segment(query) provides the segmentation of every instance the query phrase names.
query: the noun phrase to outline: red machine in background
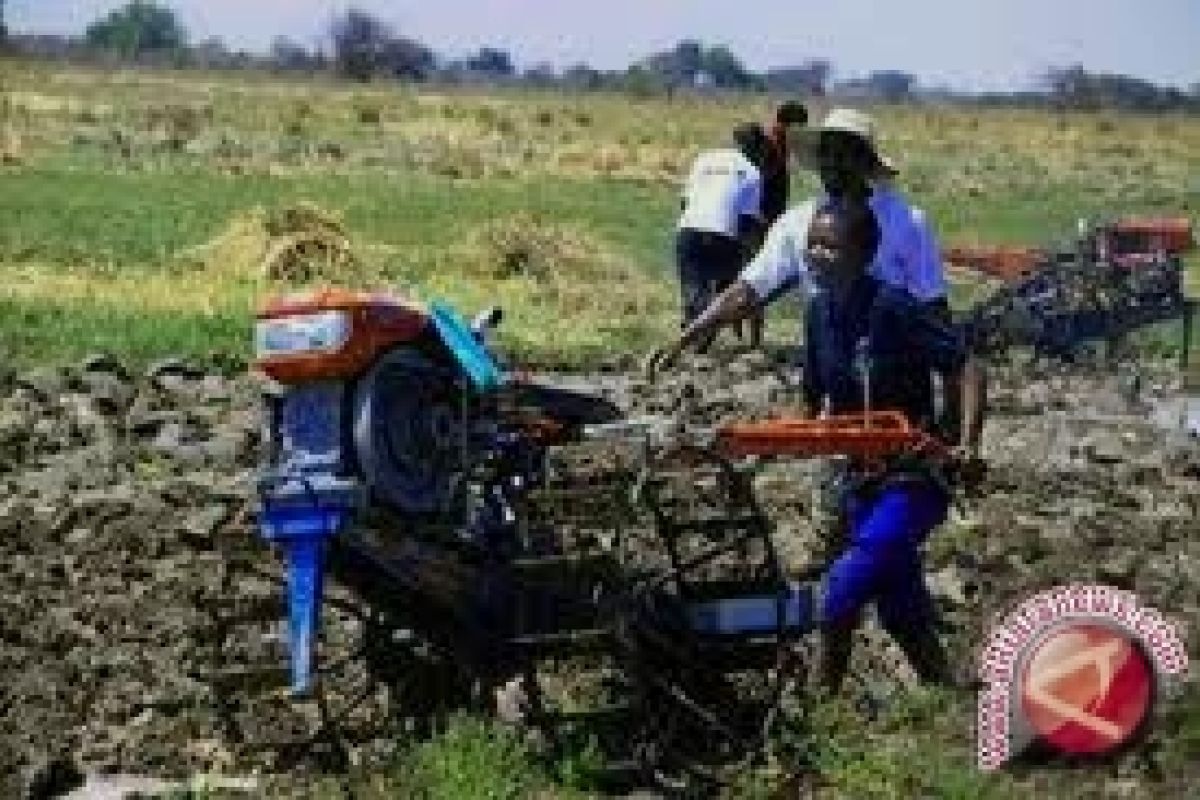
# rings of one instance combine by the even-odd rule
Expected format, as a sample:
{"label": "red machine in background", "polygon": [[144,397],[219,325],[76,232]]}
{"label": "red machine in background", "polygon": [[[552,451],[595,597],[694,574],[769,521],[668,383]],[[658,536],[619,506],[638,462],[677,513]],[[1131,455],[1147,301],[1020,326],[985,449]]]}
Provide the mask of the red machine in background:
{"label": "red machine in background", "polygon": [[1045,251],[1037,248],[1021,246],[1001,246],[976,245],[948,247],[943,252],[943,258],[951,266],[986,275],[1010,283],[1033,273],[1046,256]]}
{"label": "red machine in background", "polygon": [[953,266],[988,275],[1010,284],[1033,274],[1047,264],[1075,257],[1081,248],[1093,259],[1126,268],[1160,263],[1163,259],[1176,258],[1195,249],[1196,243],[1191,220],[1186,217],[1129,216],[1116,219],[1085,228],[1075,250],[1019,245],[960,245],[947,248],[943,254],[946,262]]}
{"label": "red machine in background", "polygon": [[1195,249],[1195,241],[1191,221],[1185,217],[1125,217],[1097,227],[1093,233],[1099,258],[1110,260],[1118,266],[1131,267],[1150,262],[1163,256],[1178,257]]}

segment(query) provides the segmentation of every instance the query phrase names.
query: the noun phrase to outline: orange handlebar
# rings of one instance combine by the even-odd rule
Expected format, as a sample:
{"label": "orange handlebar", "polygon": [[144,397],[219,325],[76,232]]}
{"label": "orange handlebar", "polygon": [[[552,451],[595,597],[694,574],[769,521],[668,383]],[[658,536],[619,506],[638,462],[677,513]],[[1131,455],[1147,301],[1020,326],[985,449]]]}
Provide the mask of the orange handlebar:
{"label": "orange handlebar", "polygon": [[716,432],[717,447],[727,455],[735,457],[754,455],[786,455],[804,457],[839,455],[877,457],[921,449],[941,449],[933,439],[922,431],[913,427],[902,413],[897,411],[877,411],[866,414],[844,415],[818,419],[786,417],[747,423],[733,423],[719,427]]}

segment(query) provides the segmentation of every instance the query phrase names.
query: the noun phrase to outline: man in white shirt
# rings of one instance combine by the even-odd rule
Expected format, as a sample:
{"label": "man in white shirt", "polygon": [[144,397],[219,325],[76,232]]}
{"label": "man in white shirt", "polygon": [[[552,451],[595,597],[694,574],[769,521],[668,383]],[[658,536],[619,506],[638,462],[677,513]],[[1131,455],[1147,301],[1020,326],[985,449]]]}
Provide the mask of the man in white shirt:
{"label": "man in white shirt", "polygon": [[765,132],[756,123],[738,126],[734,133],[735,147],[702,152],[694,162],[684,189],[676,242],[676,254],[682,297],[683,327],[696,318],[715,297],[735,280],[744,262],[742,252],[761,236],[763,226],[761,207],[763,180],[760,170],[769,144]]}
{"label": "man in white shirt", "polygon": [[820,174],[825,193],[787,211],[770,230],[761,251],[739,276],[761,297],[768,298],[798,284],[807,291],[812,289],[803,257],[808,229],[816,210],[831,201],[865,199],[879,225],[882,237],[870,270],[875,277],[906,292],[948,316],[949,309],[946,297],[946,284],[939,246],[923,211],[909,205],[888,179],[897,172],[891,161],[879,153],[875,143],[874,122],[868,115],[851,109],[839,108],[832,110],[816,130],[815,165]]}
{"label": "man in white shirt", "polygon": [[[816,147],[810,147],[825,193],[789,210],[772,225],[757,256],[741,271],[736,280],[705,308],[698,309],[693,319],[739,317],[731,311],[747,302],[761,309],[792,288],[799,288],[811,298],[816,292],[806,256],[810,226],[818,210],[833,206],[868,207],[879,229],[879,241],[868,270],[873,277],[912,296],[944,322],[951,322],[944,272],[936,240],[922,211],[909,206],[887,178],[897,172],[889,159],[880,155],[875,144],[874,123],[868,115],[851,109],[838,108],[828,114],[817,131]],[[657,349],[648,357],[646,367],[650,375],[672,362],[685,347],[712,340],[710,326],[685,324],[683,333],[671,344]],[[705,338],[689,334],[690,328],[703,328]]]}

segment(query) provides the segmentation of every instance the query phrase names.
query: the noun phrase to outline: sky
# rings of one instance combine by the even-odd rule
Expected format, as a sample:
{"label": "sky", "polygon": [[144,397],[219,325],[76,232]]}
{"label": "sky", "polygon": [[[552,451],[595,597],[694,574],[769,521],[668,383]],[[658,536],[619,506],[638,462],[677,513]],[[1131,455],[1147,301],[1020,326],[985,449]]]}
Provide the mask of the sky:
{"label": "sky", "polygon": [[[922,83],[969,90],[1005,90],[1025,87],[1047,67],[1079,63],[1094,71],[1118,72],[1184,88],[1200,82],[1200,0],[824,0],[420,0],[357,0],[354,5],[377,14],[402,34],[422,40],[440,54],[457,58],[485,44],[509,50],[521,66],[546,61],[560,67],[584,61],[600,68],[619,68],[685,38],[729,46],[752,69],[798,63],[815,56],[832,60],[836,79],[861,75],[875,69],[899,69],[916,74]],[[233,47],[265,52],[274,36],[283,34],[311,46],[318,41],[332,16],[349,4],[335,0],[166,0],[180,15],[194,40],[218,35]],[[94,18],[122,4],[122,0],[6,0],[9,29],[20,32],[80,33]]]}

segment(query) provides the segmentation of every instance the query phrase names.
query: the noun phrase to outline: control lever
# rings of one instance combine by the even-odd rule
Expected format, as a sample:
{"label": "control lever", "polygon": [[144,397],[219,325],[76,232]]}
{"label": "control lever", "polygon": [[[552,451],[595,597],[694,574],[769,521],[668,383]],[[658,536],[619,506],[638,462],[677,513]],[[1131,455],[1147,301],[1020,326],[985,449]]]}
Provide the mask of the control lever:
{"label": "control lever", "polygon": [[859,377],[863,395],[862,411],[865,427],[870,427],[871,418],[871,361],[869,349],[869,340],[865,336],[857,341],[855,349],[854,365]]}
{"label": "control lever", "polygon": [[503,319],[503,310],[498,306],[491,306],[478,313],[470,324],[471,331],[477,340],[483,342],[489,332],[497,327]]}

